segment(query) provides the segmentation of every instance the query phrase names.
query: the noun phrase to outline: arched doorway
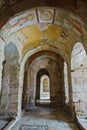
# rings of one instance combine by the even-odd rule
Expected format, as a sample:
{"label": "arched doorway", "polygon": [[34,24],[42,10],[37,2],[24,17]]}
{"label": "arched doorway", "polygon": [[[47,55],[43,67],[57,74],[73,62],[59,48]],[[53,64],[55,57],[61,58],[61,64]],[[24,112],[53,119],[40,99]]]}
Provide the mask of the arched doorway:
{"label": "arched doorway", "polygon": [[73,96],[73,100],[75,107],[75,111],[77,116],[87,116],[87,99],[86,101],[87,97],[87,56],[84,48],[82,44],[83,43],[77,42],[74,47],[72,52],[71,63],[71,68],[72,84]]}
{"label": "arched doorway", "polygon": [[48,71],[45,69],[40,69],[37,74],[36,79],[36,99],[35,97],[36,106],[39,102],[41,104],[44,103],[42,104],[50,103],[50,77]]}
{"label": "arched doorway", "polygon": [[42,75],[40,79],[40,99],[50,99],[50,78],[46,75]]}
{"label": "arched doorway", "polygon": [[[57,54],[50,51],[41,51],[37,53],[36,53],[29,58],[28,59],[25,66],[24,86],[23,88],[22,105],[22,109],[26,110],[27,109],[34,107],[39,104],[37,103],[43,102],[43,105],[45,100],[48,106],[48,104],[49,104],[54,107],[57,106],[61,106],[63,105],[64,89],[64,81],[63,83],[64,75],[63,67],[64,65],[64,61],[61,57],[61,56]],[[41,91],[42,93],[43,96],[49,95],[46,97],[42,97],[41,95]],[[48,84],[48,89],[45,89],[45,88],[47,84]],[[45,91],[42,92],[42,90],[43,90]],[[49,88],[49,93],[48,91]]]}

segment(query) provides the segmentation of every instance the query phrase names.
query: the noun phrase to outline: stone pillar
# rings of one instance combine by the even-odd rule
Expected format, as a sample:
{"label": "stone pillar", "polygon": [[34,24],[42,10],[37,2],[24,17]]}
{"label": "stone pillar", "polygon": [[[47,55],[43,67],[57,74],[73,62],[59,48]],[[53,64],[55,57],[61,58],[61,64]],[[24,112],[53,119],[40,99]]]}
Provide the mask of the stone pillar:
{"label": "stone pillar", "polygon": [[1,60],[0,65],[0,106],[1,104],[1,97],[2,85],[2,79],[3,73],[2,75],[3,69],[3,62],[0,57],[0,62]]}
{"label": "stone pillar", "polygon": [[13,115],[17,116],[18,108],[18,96],[19,80],[19,73],[20,67],[18,62],[19,56],[19,55],[16,45],[12,43],[9,43],[8,45],[7,43],[4,49],[5,60],[3,68],[3,74],[2,83],[2,87],[1,102],[2,114],[9,115],[13,116]]}
{"label": "stone pillar", "polygon": [[61,84],[62,88],[62,94],[61,92],[62,96],[62,105],[64,108],[65,104],[65,100],[66,102],[65,96],[65,92],[64,79],[64,66],[65,65],[61,66],[61,71],[62,69],[61,74],[61,82],[62,86]]}
{"label": "stone pillar", "polygon": [[68,65],[68,79],[69,93],[69,107],[72,118],[73,122],[74,121],[76,117],[75,116],[75,109],[73,101],[73,93],[72,88],[71,75],[71,67],[69,63]]}
{"label": "stone pillar", "polygon": [[21,119],[22,113],[22,96],[23,90],[23,86],[24,80],[23,82],[24,76],[24,67],[23,63],[20,63],[20,67],[19,80],[19,84],[18,97],[18,116],[17,116],[19,121],[20,117]]}
{"label": "stone pillar", "polygon": [[3,73],[2,82],[1,96],[1,108],[0,112],[5,115],[7,113],[8,107],[8,101],[9,93],[9,89],[10,75],[10,65],[9,67],[8,63],[4,63],[3,66],[3,71],[2,75]]}
{"label": "stone pillar", "polygon": [[19,73],[20,67],[17,63],[17,65],[11,65],[10,68],[10,76],[9,89],[9,97],[8,108],[8,112],[12,114],[17,116],[18,104],[18,96],[19,82]]}
{"label": "stone pillar", "polygon": [[25,70],[24,75],[24,80],[23,87],[22,100],[22,109],[24,109],[25,110],[27,106],[26,107],[27,101],[27,92],[28,80],[28,72],[29,71]]}

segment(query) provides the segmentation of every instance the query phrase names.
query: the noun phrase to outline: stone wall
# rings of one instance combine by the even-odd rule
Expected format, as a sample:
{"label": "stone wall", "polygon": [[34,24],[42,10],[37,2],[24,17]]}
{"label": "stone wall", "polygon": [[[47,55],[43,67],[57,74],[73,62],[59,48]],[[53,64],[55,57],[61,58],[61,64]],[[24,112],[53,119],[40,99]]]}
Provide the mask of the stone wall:
{"label": "stone wall", "polygon": [[5,57],[3,65],[3,73],[2,82],[1,97],[1,109],[0,114],[4,114],[7,115],[7,114],[14,115],[12,114],[17,115],[18,105],[18,97],[19,81],[19,65],[18,61],[19,55],[17,49],[18,48],[14,45],[16,44],[10,43],[6,45],[5,48]]}
{"label": "stone wall", "polygon": [[[81,43],[77,43],[74,47],[72,53],[71,65],[72,69],[71,70],[72,80],[73,96],[73,101],[75,106],[75,110],[77,114],[78,115],[83,116],[87,116],[87,58],[85,50]],[[78,51],[76,51],[76,48],[78,48]]]}

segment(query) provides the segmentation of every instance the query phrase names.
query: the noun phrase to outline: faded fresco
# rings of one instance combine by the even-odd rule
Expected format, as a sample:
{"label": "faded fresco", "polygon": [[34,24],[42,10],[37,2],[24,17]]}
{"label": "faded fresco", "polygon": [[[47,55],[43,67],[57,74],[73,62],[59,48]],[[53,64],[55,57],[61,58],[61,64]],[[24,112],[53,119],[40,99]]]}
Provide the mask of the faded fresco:
{"label": "faded fresco", "polygon": [[38,8],[38,12],[39,22],[42,23],[52,23],[53,21],[54,9],[48,8]]}
{"label": "faded fresco", "polygon": [[67,37],[68,33],[67,31],[70,31],[74,32],[75,33],[79,36],[87,35],[87,31],[86,27],[87,28],[84,23],[80,20],[80,18],[71,14],[67,11],[65,11],[62,9],[47,8],[43,7],[45,8],[37,8],[37,10],[35,9],[28,10],[23,12],[22,14],[22,12],[16,15],[12,18],[9,20],[8,21],[6,25],[2,28],[0,33],[4,40],[8,41],[8,40],[12,34],[28,26],[30,26],[34,24],[38,24],[39,22],[39,27],[41,31],[47,30],[49,28],[50,24],[55,24],[59,26],[62,26],[66,30],[68,30],[61,35],[64,35],[64,37]]}

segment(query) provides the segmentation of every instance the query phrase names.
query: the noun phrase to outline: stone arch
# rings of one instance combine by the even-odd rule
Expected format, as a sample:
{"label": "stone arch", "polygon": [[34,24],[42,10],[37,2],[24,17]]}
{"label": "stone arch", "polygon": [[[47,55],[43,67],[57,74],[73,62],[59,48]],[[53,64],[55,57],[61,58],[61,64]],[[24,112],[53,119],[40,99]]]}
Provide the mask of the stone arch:
{"label": "stone arch", "polygon": [[87,88],[86,86],[87,82],[86,84],[87,79],[86,76],[87,78],[86,72],[87,74],[86,67],[87,67],[86,58],[87,57],[85,49],[82,43],[78,42],[77,42],[73,48],[72,54],[71,57],[71,74],[72,84],[72,88],[73,100],[75,107],[75,111],[78,116],[80,115],[81,116],[87,116],[87,101],[85,100],[87,97]]}
{"label": "stone arch", "polygon": [[[86,51],[83,44],[82,43],[78,42],[74,44],[73,48],[71,58],[74,58],[71,60],[71,66],[73,68],[77,67],[74,65],[74,66],[72,66],[74,62],[74,60],[76,62],[77,61],[78,62],[78,64],[76,64],[80,66],[82,64],[83,61],[82,61],[82,59],[86,55]],[[80,59],[78,58],[80,54]],[[75,59],[75,58],[77,58]],[[77,59],[77,60],[76,60]],[[79,60],[79,61],[78,61]]]}
{"label": "stone arch", "polygon": [[85,52],[86,53],[87,53],[86,46],[84,42],[80,42],[78,39],[78,41],[73,43],[71,50],[71,56],[72,58],[72,53],[74,49],[77,45],[78,43],[81,47],[82,45],[82,47]]}
{"label": "stone arch", "polygon": [[11,42],[7,44],[6,44],[4,49],[4,53],[5,57],[3,65],[3,72],[2,87],[1,102],[2,110],[4,114],[7,113],[13,115],[17,115],[18,98],[18,94],[19,82],[19,61],[18,63],[19,57],[19,53],[17,48],[15,44]]}
{"label": "stone arch", "polygon": [[46,51],[44,50],[49,51],[51,51],[60,55],[67,63],[67,65],[69,60],[67,55],[64,51],[64,50],[59,49],[61,48],[55,48],[54,46],[44,45],[45,46],[40,46],[32,50],[27,52],[24,56],[25,57],[22,57],[21,61],[24,65],[26,61],[28,57],[29,57],[35,53],[39,52],[40,51]]}
{"label": "stone arch", "polygon": [[[18,14],[14,15],[14,17],[8,20],[7,24],[3,26],[1,29],[1,34],[3,39],[8,42],[8,37],[10,42],[11,39],[11,42],[14,36],[17,41],[18,41],[18,44],[22,44],[20,46],[20,51],[25,50],[26,48],[25,54],[31,49],[35,49],[34,48],[32,48],[31,43],[32,45],[36,44],[35,45],[34,47],[36,48],[38,46],[38,42],[42,41],[47,39],[48,41],[51,40],[51,43],[55,41],[55,44],[58,42],[58,44],[61,43],[59,46],[62,44],[64,44],[61,46],[65,46],[65,49],[67,48],[66,46],[69,46],[71,49],[72,45],[70,46],[70,44],[76,43],[74,42],[77,41],[82,41],[85,45],[86,39],[86,28],[87,26],[83,20],[75,14],[71,12],[69,12],[65,10],[60,8],[46,7],[39,7],[31,9],[30,9],[23,11]],[[29,38],[29,34],[25,35],[22,35],[25,33],[22,33],[23,30],[21,29],[25,29],[24,31],[25,32],[26,31],[26,28],[33,26],[33,25],[37,25],[39,28],[39,32],[41,35],[40,34],[38,39],[37,36],[35,38],[34,36],[35,40],[31,38],[30,39],[26,39]],[[60,29],[60,33],[57,34],[56,37],[53,37],[52,33],[47,34],[47,38],[44,34],[45,34],[44,31],[48,29],[51,24],[53,30],[53,26],[56,26],[58,31],[58,28],[62,28]],[[41,13],[45,11],[46,13],[47,11],[48,15],[44,15]],[[7,29],[6,31],[5,29],[6,25],[8,25],[8,23],[10,23]],[[17,22],[16,26],[13,26],[14,20],[16,24]],[[46,16],[50,18],[51,19],[46,18]],[[9,35],[13,33],[13,36],[11,35],[12,36]],[[70,43],[70,39],[72,39],[71,42],[72,43]],[[55,45],[55,47],[55,48],[59,47]],[[16,34],[13,32],[17,32]],[[43,11],[41,11],[42,9]],[[50,32],[50,30],[48,31]],[[59,37],[59,41],[58,39]],[[43,44],[42,42],[41,44]],[[67,45],[68,43],[69,45]],[[28,47],[28,51],[27,49]],[[35,31],[35,28],[34,29]],[[30,30],[31,32],[31,29]],[[55,32],[55,29],[54,30]],[[56,35],[56,32],[55,33]],[[62,42],[63,41],[65,42]],[[71,53],[71,50],[70,51]]]}
{"label": "stone arch", "polygon": [[[36,93],[35,100],[36,104],[38,99],[39,101],[41,99],[40,96],[41,98],[41,93],[43,93],[43,83],[42,79],[44,75],[46,79],[46,75],[49,79],[50,81],[50,76],[47,70],[43,68],[39,70],[36,75]],[[49,88],[50,89],[50,85]],[[49,90],[49,91],[50,91],[51,90]]]}
{"label": "stone arch", "polygon": [[22,111],[21,110],[22,105],[21,107],[22,103],[21,105],[22,102],[22,98],[23,86],[24,70],[24,67],[26,62],[29,57],[30,57],[34,54],[40,51],[46,50],[50,51],[50,49],[53,53],[54,52],[58,54],[59,51],[60,53],[60,49],[58,52],[57,49],[51,47],[45,46],[44,45],[42,49],[42,47],[38,47],[38,49],[34,49],[34,50],[28,52],[24,58],[23,57],[20,70],[20,74],[19,85],[20,83],[19,88],[19,95],[18,100],[21,102],[18,102],[18,118],[20,118],[21,114]]}
{"label": "stone arch", "polygon": [[59,68],[61,69],[59,70],[62,70],[62,66],[60,65],[58,60],[54,57],[46,55],[44,56],[40,56],[40,58],[38,57],[31,63],[30,67],[30,69],[32,65],[35,64],[36,61],[40,59],[48,58],[52,60],[57,63]]}
{"label": "stone arch", "polygon": [[[34,66],[36,63],[35,63],[35,60],[36,60],[36,62],[39,61],[41,59],[43,61],[45,58],[51,59],[53,61],[53,63],[58,64],[58,67],[60,71],[63,69],[61,67],[64,67],[62,66],[63,64],[60,66],[60,64],[59,65],[57,59],[56,58],[52,58],[51,56],[47,56],[45,55],[45,56],[40,56],[40,58],[37,58],[35,60],[33,59],[34,61],[33,62],[31,62],[31,64],[30,64],[30,70],[29,70],[29,73],[31,75],[31,73],[32,71],[31,70],[33,70],[34,68],[32,69],[32,66]],[[38,68],[35,66],[35,67],[37,70],[34,70],[33,75],[34,76],[34,79],[32,79],[30,80],[30,83],[34,83],[32,85],[31,84],[27,86],[36,86],[35,80],[36,81],[36,75],[40,69],[40,68]],[[52,79],[52,77],[55,77],[51,75],[51,68],[48,69],[48,73],[49,73],[49,75],[51,75],[51,82],[52,82],[52,84],[54,83],[52,81],[53,81]],[[35,98],[35,93],[34,93],[34,97],[32,97],[33,100]],[[44,68],[45,66],[42,65],[42,67],[40,67],[46,69],[46,68]],[[22,101],[26,103],[27,102],[27,100],[24,101]],[[58,71],[55,71],[56,68],[54,69],[55,73]],[[28,69],[29,69],[29,65],[27,65]],[[35,90],[36,88],[34,87],[34,90],[37,91]],[[25,93],[28,92],[28,90],[26,89],[27,91]],[[51,101],[54,102],[56,100],[54,99],[54,101]],[[58,74],[60,78],[60,74]],[[60,84],[59,82],[61,81],[58,81],[58,83]],[[29,91],[33,91],[29,89]],[[25,76],[25,79],[26,79],[26,76]],[[58,101],[60,98],[58,98]],[[26,104],[24,106],[26,107]],[[23,80],[21,80],[22,82]],[[52,89],[51,91],[53,91]],[[54,95],[53,97],[55,97]],[[32,55],[29,58],[30,58]],[[23,74],[23,71],[22,74]],[[29,78],[28,81],[29,81]],[[21,90],[24,91],[24,90]],[[52,96],[51,99],[52,99]],[[52,86],[54,86],[52,85]],[[53,89],[53,87],[52,88]],[[61,93],[59,92],[59,93]],[[59,61],[60,61],[60,60]],[[45,62],[44,62],[45,63]],[[59,63],[60,63],[60,62]],[[23,70],[23,69],[22,69]],[[53,72],[54,73],[54,72]],[[35,76],[34,75],[35,75]],[[62,76],[62,75],[61,75]],[[57,77],[57,76],[56,76]],[[62,79],[62,78],[61,78]],[[57,81],[57,80],[56,80]],[[54,81],[55,82],[55,81]],[[25,84],[25,83],[24,83]],[[23,87],[24,88],[24,87]],[[58,90],[59,91],[59,90]],[[62,98],[61,98],[62,99]],[[60,103],[59,104],[60,104]],[[31,105],[32,105],[32,104]],[[57,104],[56,105],[57,105]]]}
{"label": "stone arch", "polygon": [[[83,35],[82,27],[84,30],[85,25],[86,27],[85,21],[81,20],[83,19],[76,14],[71,12],[70,12],[67,10],[61,8],[55,7],[48,7],[44,6],[46,7],[39,7],[28,9],[24,11],[19,12],[19,13],[14,15],[14,17],[12,17],[4,24],[8,24],[8,22],[12,22],[11,23],[17,18],[18,25],[21,27],[17,28],[17,30],[22,29],[20,28],[25,27],[27,26],[23,24],[26,23],[27,23],[28,27],[29,26],[33,24],[35,24],[39,22],[40,23],[53,23],[57,25],[63,25],[63,27],[67,28],[69,30],[73,29],[74,32],[78,34],[79,35],[81,35],[81,32]],[[77,24],[78,22],[78,27],[79,27],[78,29],[74,26],[76,21]],[[46,13],[44,14],[48,13],[48,15],[44,15],[43,11],[44,12]],[[12,31],[13,32],[15,31],[15,27]],[[38,14],[38,20],[36,17]],[[80,30],[79,30],[80,27],[82,29]],[[36,11],[38,12],[36,15]],[[25,17],[20,16],[22,15]],[[26,17],[28,16],[29,18]],[[29,21],[28,23],[26,22]],[[71,22],[74,22],[74,24],[73,23]],[[3,26],[2,29],[3,31]],[[74,30],[73,27],[75,28]],[[30,14],[32,15],[29,15]]]}

